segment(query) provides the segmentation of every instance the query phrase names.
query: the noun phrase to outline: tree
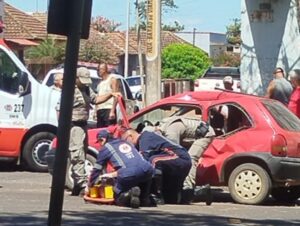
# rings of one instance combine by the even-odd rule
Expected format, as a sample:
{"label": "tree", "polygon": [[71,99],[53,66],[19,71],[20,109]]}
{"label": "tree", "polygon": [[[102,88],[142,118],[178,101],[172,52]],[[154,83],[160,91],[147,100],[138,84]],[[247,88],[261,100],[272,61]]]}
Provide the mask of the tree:
{"label": "tree", "polygon": [[101,61],[106,62],[110,60],[110,55],[106,49],[102,48],[105,37],[99,38],[101,37],[90,35],[89,39],[87,40],[81,40],[80,47],[79,56],[79,60],[87,62],[95,62],[97,63]]}
{"label": "tree", "polygon": [[100,32],[106,33],[111,32],[113,32],[117,30],[117,29],[121,24],[121,23],[113,21],[101,16],[96,17],[92,18],[91,24],[94,29]]}
{"label": "tree", "polygon": [[178,21],[174,21],[174,25],[164,25],[162,26],[162,30],[167,31],[176,32],[184,30],[184,25],[180,25]]}
{"label": "tree", "polygon": [[233,19],[234,22],[225,28],[227,29],[226,36],[228,43],[235,45],[237,44],[241,44],[241,23],[240,19],[234,18],[236,19]]}
{"label": "tree", "polygon": [[[136,26],[140,26],[140,29],[145,30],[146,28],[146,23],[147,17],[146,12],[147,6],[147,1],[145,0],[136,0],[135,5],[136,9],[137,8],[136,12],[137,11],[140,23]],[[163,12],[165,13],[171,10],[178,8],[177,4],[176,6],[174,0],[161,0],[162,8]],[[180,24],[177,21],[178,25]],[[168,25],[164,25],[162,26],[166,26]],[[175,25],[176,27],[176,22]]]}
{"label": "tree", "polygon": [[65,43],[63,44],[58,44],[56,40],[52,38],[48,38],[44,40],[37,46],[29,48],[25,53],[26,57],[26,58],[31,59],[40,60],[44,58],[48,58],[48,59],[53,61],[54,62],[62,62],[64,58],[65,52],[65,46],[64,48]]}
{"label": "tree", "polygon": [[204,72],[212,63],[210,59],[206,53],[200,49],[189,44],[181,44],[175,43],[177,44],[171,44],[164,48],[162,52],[162,78],[186,78],[194,80],[204,73]]}
{"label": "tree", "polygon": [[239,67],[240,65],[240,54],[238,53],[225,52],[214,58],[213,59],[213,65],[216,66],[222,66],[235,67]]}

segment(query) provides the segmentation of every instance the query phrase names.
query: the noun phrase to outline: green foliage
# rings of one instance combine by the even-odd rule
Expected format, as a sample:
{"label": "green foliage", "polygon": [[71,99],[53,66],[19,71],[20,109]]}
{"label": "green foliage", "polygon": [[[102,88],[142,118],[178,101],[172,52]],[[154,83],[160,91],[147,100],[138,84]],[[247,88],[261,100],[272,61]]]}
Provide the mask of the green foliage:
{"label": "green foliage", "polygon": [[[141,30],[146,30],[147,22],[147,1],[145,0],[136,0],[135,2],[135,6],[137,9],[139,19],[140,17],[140,22],[139,26]],[[174,0],[161,0],[162,9],[163,13],[166,13],[171,10],[178,8],[177,4],[176,6]],[[181,30],[176,30],[179,31],[180,31],[184,29],[184,26],[179,25],[180,24],[179,23],[175,21],[175,25],[174,27],[170,25],[164,25],[162,26],[166,28],[162,30],[175,29],[180,29],[181,26]],[[176,22],[178,25],[178,26],[176,26]]]}
{"label": "green foliage", "polygon": [[210,59],[205,52],[200,49],[188,44],[181,44],[175,43],[177,44],[171,44],[164,48],[162,52],[162,78],[185,78],[194,80],[204,73],[204,72],[212,63]]}
{"label": "green foliage", "polygon": [[237,44],[241,44],[241,23],[240,19],[237,19],[237,18],[233,20],[234,22],[225,28],[227,28],[226,36],[228,43],[235,45]]}
{"label": "green foliage", "polygon": [[174,20],[174,25],[164,25],[162,26],[162,30],[166,31],[177,32],[184,30],[184,25],[180,25],[179,22],[175,21]]}
{"label": "green foliage", "polygon": [[29,48],[25,53],[26,58],[31,59],[40,59],[47,58],[53,61],[54,62],[62,62],[65,54],[65,49],[64,44],[58,44],[55,39],[51,38],[48,38],[44,40],[37,46]]}
{"label": "green foliage", "polygon": [[224,52],[224,53],[220,55],[217,57],[213,58],[213,64],[216,66],[222,66],[235,67],[239,67],[240,65],[240,54],[236,53],[234,53]]}

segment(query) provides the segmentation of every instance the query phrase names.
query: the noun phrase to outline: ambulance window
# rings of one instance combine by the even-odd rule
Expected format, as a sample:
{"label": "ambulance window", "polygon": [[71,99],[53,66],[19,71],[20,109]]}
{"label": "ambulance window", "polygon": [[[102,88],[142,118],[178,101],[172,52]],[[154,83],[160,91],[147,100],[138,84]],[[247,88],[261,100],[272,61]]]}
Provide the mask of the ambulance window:
{"label": "ambulance window", "polygon": [[19,69],[14,63],[8,55],[2,50],[0,50],[0,90],[13,94],[19,93],[18,92],[19,84],[19,75],[20,71]]}

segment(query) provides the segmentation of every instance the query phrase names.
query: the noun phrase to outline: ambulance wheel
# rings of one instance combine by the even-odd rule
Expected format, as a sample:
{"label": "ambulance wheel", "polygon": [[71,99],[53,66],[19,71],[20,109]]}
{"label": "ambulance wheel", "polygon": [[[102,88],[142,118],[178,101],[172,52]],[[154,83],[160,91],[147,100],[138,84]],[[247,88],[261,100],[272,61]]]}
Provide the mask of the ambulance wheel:
{"label": "ambulance wheel", "polygon": [[47,172],[48,168],[47,163],[45,157],[45,153],[49,150],[49,146],[55,136],[56,135],[50,132],[39,132],[29,138],[25,144],[23,150],[23,159],[25,163],[29,170],[39,172]]}
{"label": "ambulance wheel", "polygon": [[[74,182],[73,182],[71,166],[70,161],[70,159],[68,159],[67,166],[66,178],[65,185],[67,189],[72,190],[73,188]],[[93,167],[96,161],[96,157],[88,153],[87,153],[86,157],[85,166],[85,171],[88,176]]]}

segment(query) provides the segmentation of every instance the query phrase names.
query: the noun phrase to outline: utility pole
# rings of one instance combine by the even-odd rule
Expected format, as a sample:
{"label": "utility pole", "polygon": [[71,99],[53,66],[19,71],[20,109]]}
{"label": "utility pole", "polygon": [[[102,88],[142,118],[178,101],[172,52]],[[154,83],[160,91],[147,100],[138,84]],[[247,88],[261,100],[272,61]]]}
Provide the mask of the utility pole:
{"label": "utility pole", "polygon": [[195,38],[196,32],[196,28],[193,28],[193,46],[195,46]]}
{"label": "utility pole", "polygon": [[124,69],[124,77],[127,78],[128,76],[128,64],[129,52],[128,54],[129,50],[129,35],[130,19],[130,0],[127,0],[127,23],[126,36],[125,51],[124,66],[125,64]]}
{"label": "utility pole", "polygon": [[92,0],[51,0],[49,6],[47,30],[49,33],[67,36],[66,55],[65,62],[64,79],[61,96],[57,134],[57,149],[55,155],[54,167],[52,181],[50,200],[48,215],[48,226],[61,226],[64,195],[65,178],[69,146],[72,113],[76,76],[76,72],[79,50],[80,38],[84,38],[87,39],[89,35],[89,29],[92,5]]}
{"label": "utility pole", "polygon": [[[139,69],[138,74],[140,75],[144,75],[143,57],[142,56],[141,38],[140,20],[139,0],[136,0],[136,4],[135,2],[136,8],[136,29],[137,37],[138,53]],[[143,79],[142,80],[143,82]]]}
{"label": "utility pole", "polygon": [[147,5],[147,50],[146,57],[147,63],[146,78],[145,102],[147,106],[161,99],[161,0],[148,0]]}

